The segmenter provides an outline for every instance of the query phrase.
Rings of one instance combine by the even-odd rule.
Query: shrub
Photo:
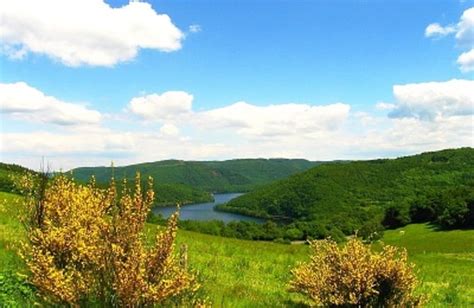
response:
[[[28,240],[22,253],[30,272],[30,280],[37,288],[46,301],[74,306],[79,304],[96,303],[106,306],[123,306],[130,307],[154,305],[187,292],[193,293],[198,286],[194,276],[180,263],[180,259],[174,252],[174,244],[177,230],[178,214],[173,214],[163,232],[158,233],[153,247],[148,250],[144,243],[144,229],[148,213],[153,200],[152,180],[149,178],[149,189],[142,195],[139,173],[137,175],[133,194],[124,182],[122,193],[117,194],[114,180],[108,189],[98,189],[92,179],[91,184],[85,186],[77,184],[62,174],[49,181],[44,177],[38,182],[26,179],[25,185],[30,188],[30,198],[26,198],[29,211],[27,223],[28,227]]]
[[[350,239],[344,246],[338,246],[336,242],[331,240],[323,240],[310,242],[313,253],[309,263],[303,263],[292,270],[293,279],[290,283],[290,289],[308,296],[316,305],[331,306],[377,307],[384,306],[417,306],[421,300],[413,294],[418,282],[413,271],[413,265],[407,263],[407,255],[406,250],[385,245],[380,253],[373,252],[368,245],[364,245],[358,238]]]

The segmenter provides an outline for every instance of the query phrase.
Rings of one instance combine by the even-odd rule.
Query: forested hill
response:
[[[291,222],[311,222],[313,228],[336,228],[346,234],[353,232],[368,224],[377,224],[383,220],[387,208],[395,208],[400,216],[409,211],[410,206],[417,202],[421,204],[439,192],[454,189],[464,189],[468,192],[474,192],[474,148],[462,148],[428,153],[394,159],[384,159],[320,165],[304,172],[265,186],[231,201],[219,209],[261,217],[286,219]]]
[[[73,169],[72,174],[75,179],[82,182],[88,181],[94,174],[98,183],[108,183],[113,172],[116,179],[126,178],[133,179],[137,171],[141,173],[143,178],[150,176],[154,177],[156,195],[158,203],[170,203],[179,202],[184,203],[206,201],[211,198],[210,192],[244,192],[249,191],[257,187],[308,169],[320,163],[299,159],[238,159],[225,161],[192,161],[170,160],[139,164],[120,167],[85,167]]]
[[[9,164],[0,162],[0,191],[7,192],[17,192],[17,189],[14,183],[14,177],[21,175],[25,173],[34,173],[34,171],[15,164]]]

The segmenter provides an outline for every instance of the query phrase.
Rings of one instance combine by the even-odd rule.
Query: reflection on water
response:
[[[214,210],[214,206],[216,205],[225,203],[232,199],[242,195],[241,193],[228,193],[224,194],[215,194],[214,197],[215,201],[213,202],[193,204],[182,206],[180,212],[180,220],[220,220],[225,222],[236,221],[246,221],[261,222],[260,219],[242,215],[231,213],[219,212]],[[154,214],[160,214],[164,217],[167,218],[176,211],[176,207],[172,206],[173,207],[162,207],[153,209]]]

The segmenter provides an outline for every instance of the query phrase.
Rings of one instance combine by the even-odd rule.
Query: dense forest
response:
[[[80,182],[87,182],[93,174],[99,184],[109,183],[112,174],[117,179],[133,179],[136,172],[141,172],[143,180],[149,176],[153,177],[156,196],[156,205],[182,204],[212,201],[212,193],[233,192],[247,192],[257,187],[308,169],[321,163],[298,159],[238,159],[225,161],[192,161],[170,160],[139,164],[121,167],[84,167],[71,170],[73,177]]]
[[[250,192],[217,208],[222,211],[228,211],[263,218],[267,222],[262,224],[240,221],[226,224],[219,221],[183,221],[179,223],[184,229],[222,236],[249,239],[286,241],[330,237],[342,241],[346,236],[357,232],[364,237],[380,237],[384,229],[400,227],[410,223],[430,222],[437,227],[445,229],[460,228],[472,228],[474,223],[474,148],[463,148],[426,153],[395,159],[381,159],[366,161],[321,163],[302,160],[278,159],[247,159],[218,162],[189,162],[173,160],[111,168],[102,167],[73,169],[72,176],[79,182],[87,182],[93,174],[100,185],[107,185],[113,173],[116,179],[128,179],[131,184],[136,171],[141,172],[143,180],[148,176],[154,177],[155,205],[181,204],[212,201],[212,192],[246,191]],[[0,191],[15,192],[12,176],[31,171],[20,166],[1,163],[0,168]],[[164,223],[164,219],[151,215],[148,222]]]
[[[264,218],[278,222],[288,234],[287,238],[318,238],[330,235],[336,237],[352,234],[357,231],[362,235],[368,236],[387,228],[398,227],[413,222],[430,221],[443,228],[458,228],[471,227],[474,221],[474,148],[463,148],[454,150],[446,150],[393,159],[382,159],[320,165],[304,172],[262,187],[218,207],[220,211],[229,211]]]

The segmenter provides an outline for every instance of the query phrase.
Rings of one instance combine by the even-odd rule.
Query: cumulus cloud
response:
[[[470,80],[460,80],[455,79],[443,82],[433,82],[396,85],[393,88],[393,93],[397,101],[395,107],[388,116],[395,118],[416,118],[424,120],[433,120],[438,117],[447,117],[461,115],[470,115],[474,114],[474,81]]]
[[[458,57],[457,62],[462,72],[469,72],[474,71],[474,7],[464,10],[459,22],[455,25],[450,25],[444,27],[437,23],[433,23],[427,26],[425,30],[425,37],[442,37],[454,33],[458,46],[464,49],[468,49],[468,51],[464,52]]]
[[[190,113],[192,109],[193,96],[183,91],[169,91],[162,94],[152,94],[133,98],[129,103],[128,110],[134,114],[144,119],[152,121],[159,121],[174,120],[183,115]]]
[[[474,6],[464,11],[461,17],[457,27],[456,38],[459,44],[470,47],[470,48],[474,48]]]
[[[197,129],[231,129],[244,136],[267,137],[314,133],[320,131],[335,130],[347,119],[350,109],[349,105],[341,103],[326,105],[314,105],[293,103],[274,105],[260,106],[241,101],[219,108],[203,111],[192,111],[193,96],[183,91],[169,91],[162,94],[152,94],[133,98],[128,105],[127,109],[134,114],[149,121],[154,121],[167,124],[186,123],[194,125]]]
[[[168,136],[178,136],[180,131],[178,127],[172,124],[167,123],[163,125],[162,125],[160,129],[160,133],[163,135]]]
[[[425,30],[425,36],[428,37],[446,36],[448,34],[456,32],[456,27],[454,26],[448,26],[444,27],[442,26],[438,23],[433,23],[429,25],[428,25]]]
[[[51,96],[48,96],[39,90],[23,82],[15,83],[0,83],[0,109],[1,113],[7,114],[15,118],[30,121],[55,124],[65,126],[70,125],[93,124],[98,124],[101,120],[101,115],[98,111],[90,109],[82,105],[65,102]]]
[[[463,53],[458,57],[457,62],[459,64],[460,68],[463,72],[467,72],[474,71],[474,48],[469,51]]]
[[[353,150],[353,156],[360,152],[361,157],[380,156],[380,153],[389,153],[389,156],[419,153],[425,151],[431,151],[449,148],[455,148],[468,146],[473,147],[474,145],[473,134],[474,124],[474,116],[470,115],[443,117],[438,118],[432,121],[425,121],[415,118],[399,118],[385,119],[386,124],[385,127],[374,126],[373,129],[368,129],[361,134],[353,137],[354,142],[350,146]]]
[[[0,37],[2,44],[2,51],[13,58],[23,58],[28,52],[46,55],[63,63],[68,66],[88,65],[93,66],[112,66],[120,62],[131,60],[135,57],[140,49],[151,49],[168,52],[177,50],[181,48],[181,42],[184,38],[183,32],[175,26],[168,15],[156,13],[150,4],[138,1],[132,1],[120,8],[112,8],[102,0],[47,0],[39,1],[17,0],[7,0],[2,2],[2,8],[0,12]]]
[[[211,140],[209,130],[199,138],[198,134],[190,136],[170,135],[160,132],[134,132],[107,130],[97,131],[0,133],[2,160],[14,162],[34,168],[38,167],[42,156],[52,162],[54,169],[68,169],[74,167],[88,165],[109,165],[112,160],[119,165],[174,158],[192,160],[268,157],[282,157],[305,158],[315,160],[354,159],[365,159],[413,154],[427,151],[466,146],[474,146],[472,133],[474,117],[470,115],[456,116],[425,121],[415,118],[383,118],[375,119],[369,114],[360,114],[355,115],[338,130],[330,131],[319,131],[312,134],[284,136],[277,138],[254,139],[224,130],[211,130],[219,136],[216,140]]]
[[[52,162],[52,168],[56,170],[61,169],[66,170],[74,167],[88,165],[109,165],[112,160],[118,165],[128,164],[147,161],[153,161],[173,158],[193,160],[200,159],[218,158],[227,155],[232,149],[219,143],[203,142],[184,137],[170,136],[164,133],[119,131],[104,129],[98,129],[94,131],[55,132],[41,131],[10,133],[0,133],[0,144],[2,160],[18,163],[33,168],[37,168],[43,157]]]
[[[201,127],[212,128],[231,128],[236,129],[239,134],[247,136],[269,137],[295,135],[296,134],[308,134],[320,131],[335,130],[347,119],[351,106],[340,103],[322,106],[317,106],[305,104],[286,104],[263,106],[254,105],[244,102],[238,102],[228,106],[200,113],[197,117]]]
[[[55,168],[69,168],[82,165],[108,165],[112,159],[118,165],[173,158],[192,160],[199,160],[262,157],[297,157],[316,160],[351,159],[363,159],[413,154],[425,151],[473,145],[474,115],[473,80],[451,80],[443,82],[431,82],[396,85],[393,90],[396,103],[379,103],[374,107],[389,111],[389,117],[351,109],[349,105],[340,103],[322,105],[300,104],[286,104],[261,106],[244,102],[239,102],[206,111],[193,111],[193,96],[185,92],[168,92],[141,96],[131,100],[128,110],[145,119],[160,124],[158,131],[154,125],[117,129],[106,128],[102,126],[79,126],[73,130],[58,131],[0,132],[1,160],[14,162],[36,168],[43,155],[52,161]],[[20,108],[29,110],[34,108],[28,105]],[[104,119],[102,125],[106,126],[108,120]],[[133,126],[135,122],[126,122]]]

